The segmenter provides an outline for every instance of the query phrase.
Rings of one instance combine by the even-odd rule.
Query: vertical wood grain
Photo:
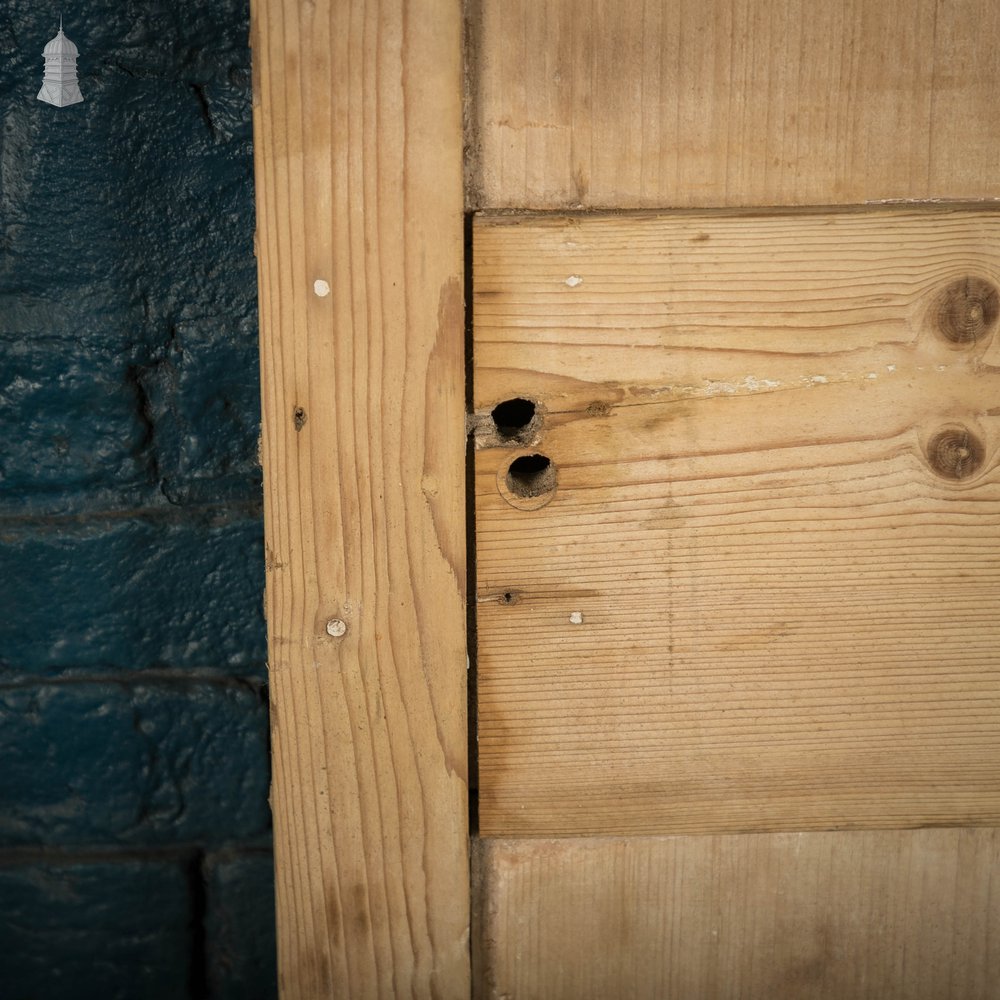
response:
[[[992,0],[842,0],[828,4],[795,0],[476,0],[472,15],[471,140],[479,155],[469,172],[469,204],[476,208],[651,208],[846,204],[899,199],[998,199],[1000,104],[994,99],[1000,79],[1000,6]]]
[[[644,838],[487,839],[477,842],[474,857],[478,997],[561,1000],[874,1000],[990,1000],[998,995],[1000,916],[1000,835],[997,830],[930,829],[926,830]]]
[[[280,986],[282,997],[466,997],[469,991],[464,514],[464,406],[461,78],[461,8],[457,0],[253,0],[254,111],[258,228],[269,642]]]

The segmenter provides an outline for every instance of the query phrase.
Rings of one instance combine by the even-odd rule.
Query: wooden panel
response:
[[[829,214],[480,218],[474,235],[480,822],[483,835],[706,832],[988,824],[1000,821],[1000,336],[1000,214],[925,210]],[[504,440],[489,413],[500,400],[520,397],[538,403],[534,421]],[[536,453],[551,460],[549,470],[507,480],[514,460]]]
[[[846,1000],[985,1000],[995,997],[1000,971],[1000,836],[996,830],[938,830],[724,836],[613,840],[485,840],[475,851],[477,995],[483,998],[593,1000]]]
[[[846,204],[891,199],[992,199],[1000,197],[1000,104],[994,98],[1000,86],[1000,6],[992,0],[843,0],[826,4],[802,0],[610,0],[476,0],[472,13],[470,206],[475,207],[556,208],[585,207],[697,207]]]
[[[461,10],[451,0],[254,0],[255,138],[258,205],[267,567],[280,981],[283,997],[469,996],[464,503],[463,227],[461,193]]]

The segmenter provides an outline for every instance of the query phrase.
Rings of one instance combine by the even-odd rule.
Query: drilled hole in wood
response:
[[[536,498],[551,492],[555,489],[557,480],[555,467],[549,458],[541,454],[532,454],[519,456],[509,466],[506,478],[507,486],[513,496],[521,498]]]
[[[513,398],[497,404],[491,411],[491,416],[500,439],[515,440],[523,438],[531,428],[536,416],[536,405],[533,401],[523,398]]]

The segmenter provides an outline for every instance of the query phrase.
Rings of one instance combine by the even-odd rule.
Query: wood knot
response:
[[[300,406],[296,406],[293,410],[293,423],[294,427],[297,432],[301,431],[307,421],[306,411]]]
[[[927,446],[927,459],[933,470],[943,478],[954,480],[964,480],[974,475],[982,466],[985,456],[983,444],[966,428],[959,426],[944,428],[933,436]]]
[[[939,296],[934,309],[934,321],[937,329],[946,340],[957,345],[973,344],[990,335],[1000,314],[1000,294],[992,283],[976,277],[969,277],[950,284]]]

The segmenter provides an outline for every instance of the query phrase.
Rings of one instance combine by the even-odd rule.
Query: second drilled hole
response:
[[[541,454],[521,455],[513,460],[508,469],[506,479],[508,488],[514,496],[522,498],[532,498],[541,496],[554,490],[556,486],[556,469],[549,458]]]

